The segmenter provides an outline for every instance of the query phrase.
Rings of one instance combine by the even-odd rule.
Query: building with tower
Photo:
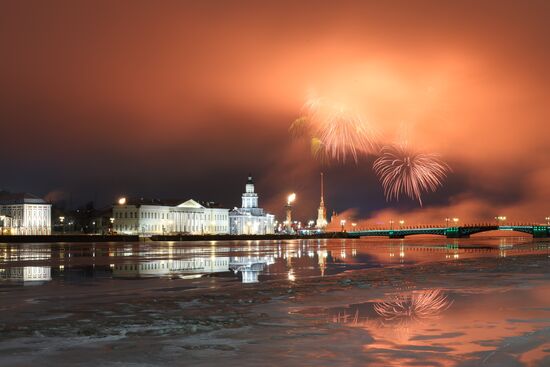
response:
[[[320,201],[320,205],[318,209],[318,214],[316,223],[316,227],[320,229],[325,229],[328,223],[326,217],[326,210],[324,202],[324,176],[322,171],[320,175],[321,179]]]
[[[258,195],[255,191],[254,183],[251,175],[249,175],[245,187],[245,191],[242,195],[242,203],[241,208],[235,208],[229,212],[229,227],[231,234],[270,234],[274,233],[274,215],[265,213],[263,209],[258,206]]]

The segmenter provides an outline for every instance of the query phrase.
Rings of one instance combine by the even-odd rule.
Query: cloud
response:
[[[434,220],[448,210],[473,219],[498,211],[519,217],[540,218],[548,198],[544,183],[550,153],[546,147],[550,130],[548,48],[550,6],[545,2],[508,2],[471,4],[431,1],[412,7],[408,1],[377,2],[343,1],[337,3],[301,2],[165,2],[153,5],[146,2],[90,4],[67,2],[57,6],[37,1],[6,3],[0,16],[0,53],[7,56],[0,59],[0,115],[3,135],[11,137],[0,148],[4,152],[16,151],[24,140],[26,148],[6,162],[7,184],[17,188],[34,183],[34,190],[44,192],[61,186],[84,202],[99,188],[102,200],[109,203],[120,191],[171,197],[199,195],[228,203],[238,203],[240,177],[254,170],[265,206],[280,214],[288,190],[297,191],[296,213],[305,220],[314,217],[318,201],[318,170],[327,170],[327,180],[339,180],[329,193],[331,209],[359,208],[362,216],[387,206]],[[321,167],[288,134],[288,128],[312,88],[320,95],[352,105],[381,130],[385,141],[394,141],[402,124],[410,128],[409,140],[421,149],[442,153],[455,170],[439,193],[426,195],[426,210],[410,212],[411,202],[385,203],[373,175],[357,173],[371,170],[369,159],[357,165]]]
[[[66,200],[69,196],[69,194],[61,190],[56,190],[48,192],[44,197],[44,200],[49,203],[57,203],[61,201]]]

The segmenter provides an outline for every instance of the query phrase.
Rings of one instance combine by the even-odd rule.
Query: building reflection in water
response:
[[[20,283],[24,285],[35,285],[47,282],[52,279],[50,266],[14,266],[10,267],[0,268],[0,279]],[[20,263],[51,260],[51,251],[49,247],[45,248],[38,248],[34,245],[24,245],[18,246],[17,251],[13,251],[12,247],[4,245],[0,249],[0,259],[6,263]]]
[[[155,277],[176,276],[180,278],[193,278],[208,274],[229,272],[240,273],[244,284],[258,282],[259,274],[269,265],[274,263],[274,255],[256,256],[224,256],[234,253],[252,253],[251,249],[247,247],[235,248],[221,247],[209,249],[209,255],[205,256],[204,249],[190,249],[169,247],[167,250],[148,253],[147,257],[164,255],[167,259],[142,261],[138,258],[136,262],[125,261],[121,264],[113,264],[113,277],[124,278]],[[121,256],[134,256],[130,249],[126,249]],[[219,251],[223,256],[217,255]]]
[[[56,280],[77,281],[87,278],[133,278],[158,277],[193,278],[211,274],[233,277],[237,274],[246,284],[264,280],[281,279],[292,281],[305,277],[331,275],[351,270],[402,264],[404,265],[430,261],[452,260],[482,256],[501,257],[524,253],[547,253],[549,249],[548,243],[529,239],[502,238],[485,241],[437,240],[412,242],[403,240],[376,241],[368,240],[347,240],[335,239],[276,241],[245,241],[233,242],[215,241],[191,243],[163,242],[156,243],[52,244],[34,245],[26,244],[8,245],[0,244],[0,279],[19,280],[23,282]]]
[[[51,281],[51,267],[25,266],[27,267],[13,267],[5,269],[0,270],[0,277],[7,280],[17,282],[21,282],[25,285],[39,284],[43,282]]]

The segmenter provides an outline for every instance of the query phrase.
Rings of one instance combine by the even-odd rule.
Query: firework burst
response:
[[[440,186],[450,170],[449,166],[441,160],[439,154],[420,153],[408,148],[406,144],[387,146],[382,148],[380,157],[376,159],[373,166],[374,170],[379,177],[383,186],[385,195],[388,201],[393,199],[398,200],[401,195],[406,195],[413,199],[417,199],[422,207],[421,193],[425,191],[434,191]]]
[[[313,156],[324,160],[329,158],[344,162],[350,155],[356,163],[360,154],[370,155],[377,151],[376,134],[372,128],[359,113],[348,108],[343,104],[331,102],[321,98],[310,98],[302,109],[302,116],[293,122],[290,128],[291,133],[297,137],[307,136],[311,139]]]

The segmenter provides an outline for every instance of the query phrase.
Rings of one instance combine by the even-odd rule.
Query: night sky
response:
[[[108,204],[121,195],[220,201],[225,207],[238,206],[249,171],[254,175],[262,206],[280,216],[288,192],[297,192],[296,213],[301,220],[315,218],[319,192],[319,171],[326,172],[327,205],[330,211],[356,210],[357,217],[383,219],[400,215],[411,221],[437,220],[458,215],[466,221],[506,215],[512,220],[542,220],[550,214],[550,69],[550,1],[487,1],[161,1],[1,1],[0,7],[0,123],[2,166],[0,188],[18,192],[26,190],[54,201],[65,200],[76,206],[94,199],[97,206]],[[291,137],[289,128],[310,93],[344,102],[361,111],[390,141],[403,125],[417,147],[442,154],[453,170],[439,191],[423,195],[424,207],[411,200],[386,203],[381,186],[372,170],[373,156],[324,166],[311,156],[308,145]]]

